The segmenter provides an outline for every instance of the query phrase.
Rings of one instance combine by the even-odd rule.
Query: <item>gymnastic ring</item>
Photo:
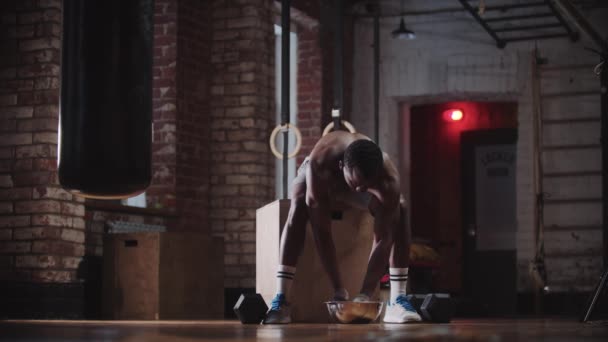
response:
[[[345,120],[341,120],[341,124],[351,133],[356,133],[356,130],[352,124]],[[322,136],[324,136],[330,132],[333,128],[334,126],[334,122],[332,121],[326,126],[323,132]]]
[[[277,125],[272,132],[270,138],[270,147],[272,152],[277,159],[283,159],[283,155],[277,149],[275,143],[276,136],[280,130],[287,129],[287,130],[292,129],[296,137],[296,145],[294,150],[292,153],[288,154],[288,158],[292,158],[296,156],[301,149],[302,141],[302,136],[300,130],[294,125],[288,123],[284,125]]]

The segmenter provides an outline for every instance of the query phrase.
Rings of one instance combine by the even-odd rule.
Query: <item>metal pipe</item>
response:
[[[334,95],[333,101],[334,109],[339,110],[340,115],[337,117],[333,117],[334,125],[334,129],[337,130],[341,128],[341,119],[343,116],[343,44],[343,0],[336,0],[335,3],[334,16],[335,20],[334,33]]]
[[[536,200],[535,205],[534,219],[535,225],[535,245],[534,270],[541,281],[546,284],[546,280],[542,271],[544,268],[544,250],[543,246],[544,234],[544,194],[542,181],[544,174],[542,162],[542,149],[541,149],[543,138],[542,102],[540,92],[540,84],[539,61],[538,49],[535,47],[532,57],[531,73],[533,114],[533,153],[534,159],[533,170],[535,197]],[[536,314],[540,314],[542,310],[542,288],[541,284],[535,284],[538,286],[534,290],[534,310]]]
[[[597,285],[590,302],[587,307],[581,320],[583,322],[587,322],[592,319],[592,315],[596,306],[600,300],[600,296],[603,291],[608,283],[608,268],[606,268]]]
[[[282,0],[281,19],[281,29],[282,41],[281,50],[282,54],[281,65],[281,124],[284,125],[289,123],[290,115],[290,0]],[[283,132],[283,144],[282,175],[282,198],[287,200],[288,196],[288,142],[288,131],[286,128]]]
[[[503,49],[506,44],[505,40],[500,39],[488,24],[479,15],[474,9],[467,1],[468,0],[459,0],[459,1],[462,5],[488,33],[496,42],[498,47]]]
[[[378,145],[380,144],[379,139],[379,86],[380,88],[379,79],[380,50],[380,27],[379,8],[376,8],[376,14],[374,17],[374,41],[373,45],[374,53],[374,95],[374,140]]]
[[[602,156],[602,188],[603,210],[603,240],[604,262],[604,267],[608,269],[608,66],[605,64],[608,59],[608,51],[604,50],[602,58],[604,64],[600,73],[601,95],[601,134]]]
[[[452,13],[461,12],[466,11],[460,7],[450,7],[452,8],[447,8],[431,10],[415,11],[405,11],[401,14],[395,15],[382,15],[378,13],[378,18],[388,18],[408,16],[429,15],[435,14]],[[377,14],[358,14],[354,16],[357,18],[374,18]],[[379,13],[379,8],[378,11]]]
[[[575,23],[580,29],[582,31],[589,36],[600,49],[605,54],[608,50],[608,43],[591,25],[580,13],[569,1],[565,0],[556,0],[555,3],[568,15],[573,18]]]
[[[541,35],[527,36],[504,39],[504,42],[512,42],[530,40],[545,39],[554,38],[565,37],[569,37],[570,35],[566,33],[563,33],[559,34],[551,34]]]
[[[534,7],[541,7],[546,5],[546,3],[542,1],[538,1],[540,2],[525,3],[517,4],[501,5],[491,6],[487,6],[485,9],[486,12],[491,11],[507,11],[511,9],[527,8]]]
[[[281,124],[283,125],[289,123],[290,115],[290,105],[289,101],[290,97],[290,25],[290,0],[282,0],[281,23],[281,69]]]
[[[461,7],[448,7],[444,8],[429,10],[405,11],[399,14],[387,14],[383,15],[379,13],[379,18],[398,18],[406,16],[410,16],[427,15],[449,13],[454,13],[463,12],[467,10]],[[536,7],[544,6],[547,4],[544,2],[535,2],[533,3],[517,4],[507,5],[487,6],[485,9],[486,12],[497,11],[506,11],[514,9]],[[359,18],[371,17],[372,18],[376,16],[376,14],[357,14],[356,17]]]
[[[539,14],[520,15],[508,16],[491,18],[487,18],[483,19],[486,22],[495,22],[504,21],[517,20],[534,19],[548,17],[554,17],[554,13],[537,13]]]
[[[569,25],[558,10],[557,10],[555,6],[551,1],[547,0],[546,0],[547,4],[550,8],[552,12],[558,20],[563,26],[566,30],[570,36],[572,41],[576,41],[580,38],[579,37],[578,33],[572,30]]]
[[[493,28],[494,32],[509,32],[514,31],[533,30],[537,29],[550,28],[560,27],[563,25],[559,23],[550,23],[548,24],[528,25],[512,27],[497,28]]]

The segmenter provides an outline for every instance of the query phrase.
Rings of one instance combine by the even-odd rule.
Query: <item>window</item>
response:
[[[128,206],[138,207],[142,208],[146,208],[146,193],[144,192],[140,194],[139,195],[121,200],[121,204]]]

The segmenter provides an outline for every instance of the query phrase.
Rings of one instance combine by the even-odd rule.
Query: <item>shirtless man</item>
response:
[[[389,261],[391,293],[384,320],[390,323],[403,323],[422,319],[405,297],[409,257],[410,231],[406,221],[405,209],[400,200],[400,187],[398,171],[387,155],[367,137],[362,134],[334,131],[321,138],[300,167],[293,183],[290,212],[282,234],[280,249],[280,264],[277,271],[277,293],[263,324],[279,324],[290,323],[289,291],[295,274],[297,261],[303,247],[307,220],[310,219],[314,238],[321,261],[334,289],[334,300],[349,300],[349,295],[343,285],[337,264],[335,248],[331,233],[331,203],[341,202],[359,207],[366,206],[374,217],[374,241],[368,263],[367,270],[360,292],[353,300],[366,301],[370,299]]]

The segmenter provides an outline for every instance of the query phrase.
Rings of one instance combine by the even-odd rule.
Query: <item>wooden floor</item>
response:
[[[88,341],[150,341],[184,342],[189,341],[247,341],[262,340],[287,341],[477,341],[608,341],[608,324],[585,324],[567,320],[536,320],[458,320],[448,324],[410,324],[406,325],[386,324],[352,325],[306,324],[296,324],[279,326],[243,325],[235,321],[155,321],[151,322],[65,321],[0,321],[0,341],[20,341],[24,342],[51,341],[67,341],[71,342]]]

